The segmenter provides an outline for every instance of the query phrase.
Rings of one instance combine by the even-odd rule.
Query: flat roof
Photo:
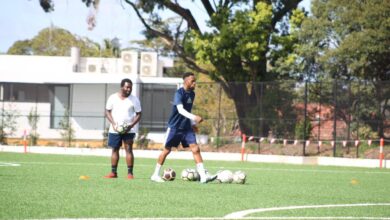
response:
[[[127,74],[111,73],[96,73],[74,72],[56,72],[50,73],[22,72],[9,71],[5,72],[0,72],[0,82],[21,83],[50,84],[115,84],[120,83],[121,79],[127,78],[131,79],[135,83],[140,82],[144,83],[161,84],[178,84],[182,83],[182,78],[160,77],[140,77],[132,75]]]
[[[176,78],[156,76],[152,77],[141,77],[136,74],[128,74],[122,72],[112,71],[107,73],[95,72],[97,73],[83,72],[72,72],[71,57],[47,56],[8,55],[0,55],[0,82],[19,83],[50,84],[118,84],[122,79],[127,78],[131,79],[135,83],[140,82],[144,83],[161,84],[182,84],[182,78]],[[120,59],[114,58],[109,59],[120,62]],[[90,59],[104,59],[102,58],[87,58]]]

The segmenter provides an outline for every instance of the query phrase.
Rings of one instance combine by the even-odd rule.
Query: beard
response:
[[[131,91],[122,91],[122,94],[124,97],[128,97],[131,93]]]

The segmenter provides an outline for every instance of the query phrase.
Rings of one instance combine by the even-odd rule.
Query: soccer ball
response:
[[[185,180],[186,181],[192,181],[194,173],[193,175],[193,172],[190,170],[192,169],[184,169],[183,171],[182,169],[181,175],[181,179]]]
[[[245,184],[246,180],[246,174],[242,171],[237,171],[235,173],[234,171],[233,177],[233,181],[231,182],[235,183],[240,184]]]
[[[221,170],[217,172],[217,177],[216,181],[220,183],[231,183],[233,180],[233,175],[232,171],[228,170]]]
[[[176,176],[176,172],[171,168],[168,168],[164,170],[163,173],[162,178],[166,181],[172,181],[174,180]]]
[[[122,123],[123,124],[117,126],[117,130],[119,134],[124,134],[130,125],[129,123],[126,122]]]
[[[184,169],[181,173],[181,178],[186,181],[197,181],[201,178],[199,178],[199,174],[195,169],[191,169],[187,168],[188,169]]]

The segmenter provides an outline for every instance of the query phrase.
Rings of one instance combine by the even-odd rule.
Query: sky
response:
[[[82,37],[86,37],[102,45],[103,39],[107,39],[119,38],[122,47],[130,46],[128,42],[134,40],[140,40],[144,38],[141,32],[144,28],[132,8],[122,0],[101,0],[99,8],[97,12],[97,26],[92,30],[88,30],[86,19],[91,10],[84,5],[80,0],[53,0],[56,10],[50,13],[45,13],[39,4],[39,0],[13,0],[3,4],[0,8],[0,53],[6,53],[15,41],[22,40],[31,39],[37,35],[39,31],[52,25],[65,29],[76,35]],[[191,10],[195,17],[206,17],[205,12],[199,0],[197,0]],[[310,4],[310,0],[305,0],[301,5],[307,9]],[[200,27],[202,31],[207,28],[205,24],[201,22]],[[181,1],[191,3],[188,0]]]

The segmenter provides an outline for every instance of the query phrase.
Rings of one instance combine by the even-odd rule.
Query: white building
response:
[[[21,137],[26,129],[27,133],[31,130],[28,120],[28,115],[36,110],[39,119],[37,131],[41,139],[54,139],[61,138],[58,127],[68,108],[76,139],[83,140],[96,140],[103,139],[103,131],[109,125],[104,116],[105,102],[110,94],[119,91],[121,79],[125,78],[133,80],[133,94],[140,98],[143,111],[140,126],[149,129],[149,138],[157,142],[162,142],[167,120],[172,107],[171,102],[174,92],[183,80],[179,78],[169,78],[163,77],[163,69],[173,67],[173,61],[159,57],[152,52],[123,51],[120,58],[92,58],[80,57],[78,48],[72,48],[71,57],[0,55],[0,108],[18,115],[17,120],[17,130],[12,137]],[[2,115],[0,120],[5,120]]]

